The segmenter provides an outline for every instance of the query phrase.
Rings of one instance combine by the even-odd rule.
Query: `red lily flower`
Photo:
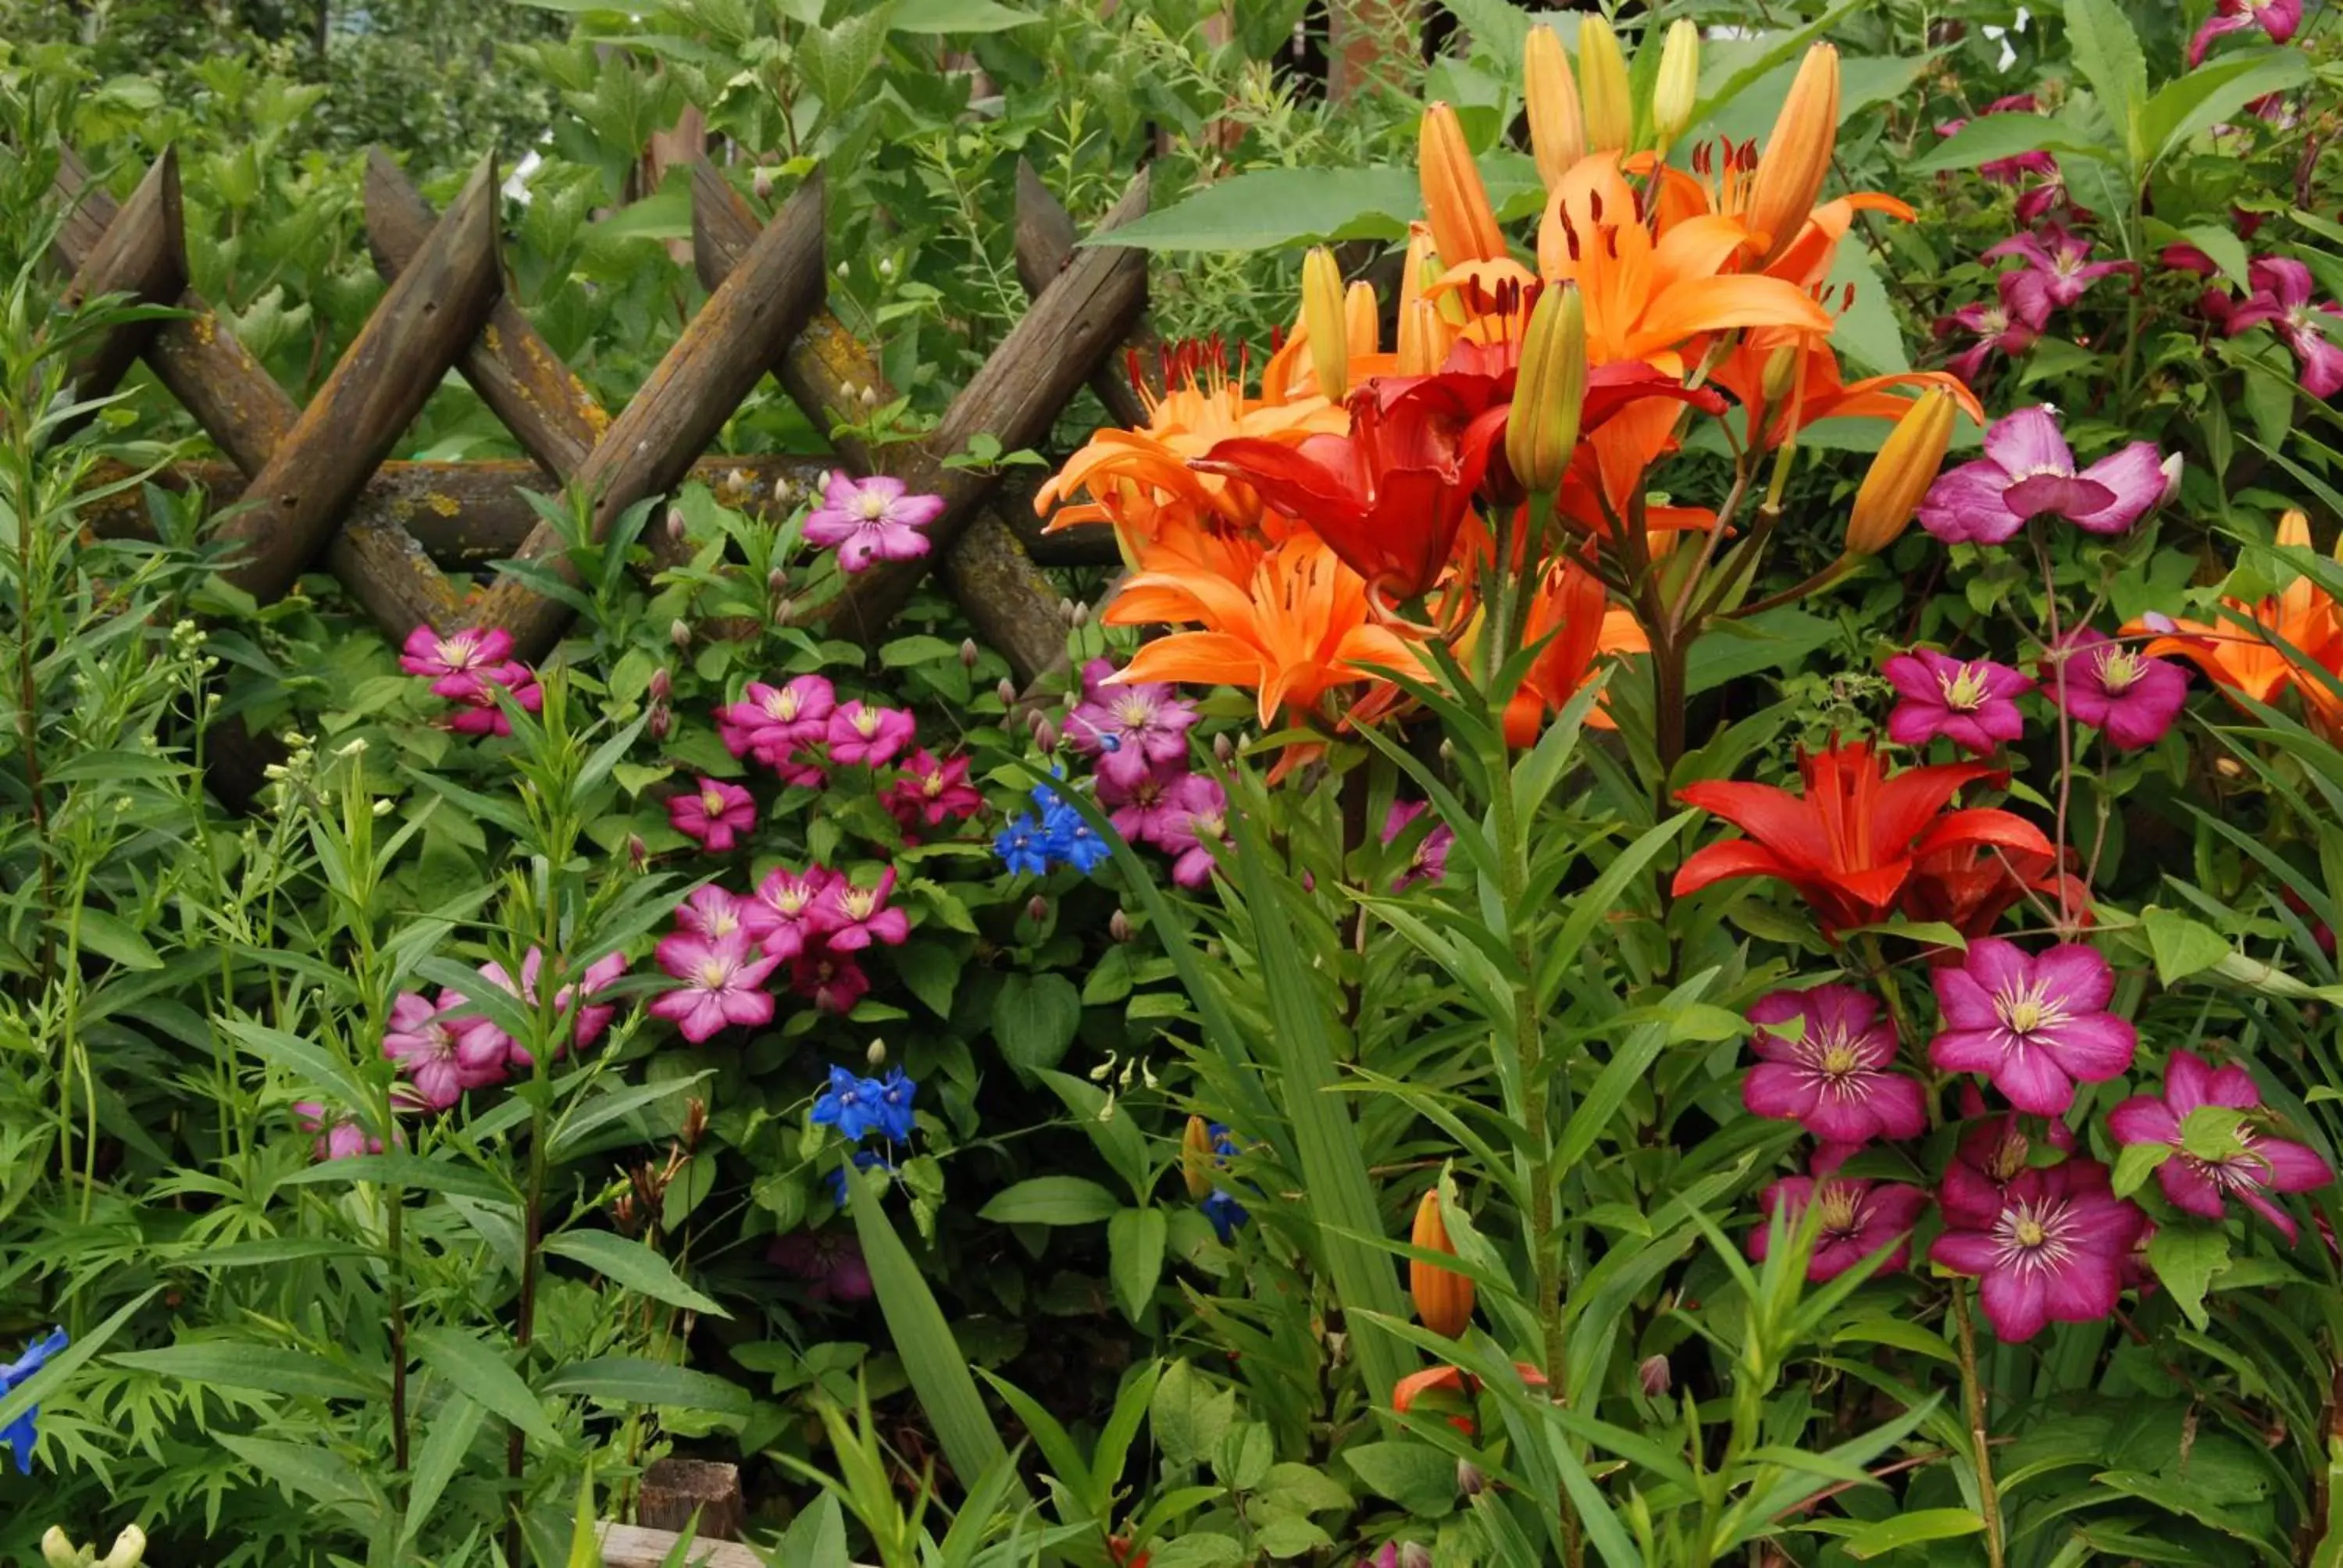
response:
[[[1916,767],[1888,778],[1872,745],[1855,743],[1800,756],[1804,795],[1761,784],[1719,780],[1697,782],[1677,792],[1676,799],[1726,819],[1748,837],[1707,846],[1688,858],[1674,878],[1673,892],[1681,897],[1725,879],[1774,876],[1790,883],[1813,908],[1825,935],[1884,920],[1914,875],[1916,860],[1966,845],[1992,846],[2051,860],[2056,857],[2046,839],[2032,823],[1998,809],[1945,809],[1957,791],[1971,780],[2001,776],[1993,768],[1976,763]]]
[[[1900,903],[1905,915],[1913,921],[1946,923],[1971,940],[1992,933],[2005,913],[2030,892],[2041,896],[2053,910],[2063,905],[2087,923],[2090,895],[2087,883],[2068,870],[2054,869],[2052,857],[1989,841],[1966,840],[1916,856]],[[1958,950],[1945,947],[1930,954],[1930,961],[1960,962]]]

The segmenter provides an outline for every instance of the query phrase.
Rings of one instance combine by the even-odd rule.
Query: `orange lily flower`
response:
[[[1503,719],[1506,742],[1516,749],[1534,743],[1547,714],[1564,707],[1591,678],[1598,655],[1648,651],[1648,639],[1630,610],[1607,608],[1605,589],[1601,580],[1574,559],[1566,558],[1560,568],[1548,574],[1532,602],[1523,638],[1531,643],[1553,634],[1534,662],[1521,689],[1509,702]],[[1604,729],[1616,727],[1598,702],[1587,722]]]
[[[2343,607],[2307,575],[2298,578],[2279,594],[2254,603],[2225,597],[2221,604],[2252,624],[2254,633],[2231,622],[2216,625],[2183,620],[2134,621],[2124,628],[2125,634],[2165,630],[2143,650],[2150,656],[2168,654],[2191,661],[2220,687],[2265,705],[2274,704],[2289,685],[2301,694],[2308,723],[2329,739],[2343,745],[2343,700],[2286,649],[2288,646],[2329,675],[2343,678]],[[2300,511],[2288,511],[2282,518],[2275,542],[2285,547],[2308,548],[2312,543],[2307,518]]]
[[[1446,1403],[1478,1392],[1481,1381],[1453,1365],[1444,1365],[1423,1370],[1403,1378],[1393,1386],[1393,1409],[1396,1414],[1408,1414],[1415,1403],[1428,1394],[1443,1396],[1439,1402]],[[1548,1381],[1542,1371],[1531,1363],[1516,1362],[1513,1368],[1526,1387],[1546,1387]],[[1469,1436],[1473,1432],[1473,1422],[1468,1415],[1452,1412],[1447,1418],[1451,1425]]]
[[[1370,618],[1367,582],[1313,537],[1298,533],[1262,556],[1246,584],[1233,583],[1210,572],[1148,569],[1128,578],[1101,618],[1113,625],[1196,625],[1203,629],[1173,633],[1141,645],[1118,678],[1133,683],[1162,681],[1230,685],[1257,690],[1259,719],[1267,727],[1282,708],[1297,717],[1318,710],[1331,690],[1372,679],[1363,664],[1412,669],[1418,663],[1404,639]]]
[[[1942,387],[1980,427],[1985,423],[1981,404],[1965,382],[1944,371],[1908,371],[1843,382],[1836,356],[1824,341],[1798,332],[1770,330],[1750,332],[1712,368],[1711,381],[1729,391],[1747,413],[1749,432],[1763,432],[1767,447],[1777,447],[1791,434],[1791,409],[1798,429],[1827,417],[1871,417],[1896,421],[1908,409],[1909,399],[1891,388]],[[1786,407],[1777,418],[1764,391],[1766,363],[1784,347],[1797,351],[1797,384],[1784,400]]]

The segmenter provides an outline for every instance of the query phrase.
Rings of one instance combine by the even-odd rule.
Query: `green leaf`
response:
[[[1215,182],[1098,237],[1098,242],[1161,251],[1249,252],[1344,239],[1396,239],[1404,236],[1408,223],[1423,213],[1420,177],[1413,167],[1383,167],[1356,169],[1262,168]],[[1504,151],[1479,160],[1491,201],[1503,213],[1539,188],[1534,165],[1520,155]]]
[[[1969,121],[1960,131],[1906,166],[1906,173],[1912,176],[1970,169],[1992,162],[2026,153],[2044,150],[2057,138],[2056,123],[2036,114],[2004,113],[1986,115]]]
[[[682,1408],[718,1412],[745,1421],[754,1403],[748,1391],[724,1378],[658,1361],[623,1356],[607,1356],[567,1365],[543,1381],[543,1392],[622,1403]]]
[[[2066,15],[2073,62],[2092,87],[2100,106],[2119,131],[2129,165],[2136,173],[2144,173],[2148,153],[2144,116],[2147,103],[2147,63],[2137,36],[2117,0],[2066,0]]]
[[[226,1432],[212,1433],[212,1439],[287,1491],[329,1505],[364,1503],[370,1495],[363,1477],[350,1464],[322,1445],[258,1438]]]
[[[468,1334],[451,1328],[436,1326],[417,1329],[410,1335],[410,1343],[426,1364],[455,1388],[547,1447],[560,1447],[563,1440],[544,1412],[541,1402],[499,1352]]]
[[[2125,1144],[2118,1153],[2111,1176],[2111,1189],[2117,1197],[2128,1197],[2138,1190],[2159,1166],[2175,1152],[2171,1145],[2164,1142]]]
[[[408,1485],[408,1498],[399,1536],[401,1545],[410,1543],[429,1520],[445,1489],[462,1467],[487,1413],[479,1404],[453,1391],[431,1420],[427,1435],[416,1457]]]
[[[1096,1223],[1115,1215],[1121,1206],[1112,1193],[1096,1182],[1071,1176],[1044,1176],[1021,1181],[998,1193],[980,1210],[979,1218],[1003,1224],[1029,1223],[1060,1226]]]
[[[1016,10],[990,0],[897,0],[889,25],[898,33],[953,35],[996,33],[1029,25],[1041,19],[1032,13]]]
[[[1440,1518],[1453,1510],[1458,1497],[1456,1460],[1443,1451],[1420,1442],[1380,1442],[1363,1444],[1342,1452],[1342,1460],[1371,1491],[1402,1507],[1413,1517]]]
[[[1215,1450],[1235,1418],[1236,1396],[1233,1389],[1217,1388],[1186,1360],[1172,1360],[1165,1367],[1149,1405],[1151,1431],[1167,1465],[1182,1469],[1197,1464]]]
[[[563,1232],[546,1239],[541,1247],[544,1253],[578,1261],[619,1284],[672,1306],[721,1319],[730,1315],[714,1301],[687,1285],[663,1256],[641,1242],[606,1231],[586,1230]]]
[[[1110,1218],[1108,1229],[1110,1275],[1118,1298],[1127,1315],[1135,1322],[1144,1314],[1161,1276],[1168,1234],[1168,1220],[1162,1211],[1152,1207],[1121,1209]]]
[[[252,1055],[329,1095],[337,1102],[334,1108],[353,1113],[370,1128],[375,1125],[374,1099],[345,1060],[311,1041],[247,1019],[225,1020],[226,1030]]]
[[[2225,1231],[2217,1224],[2181,1221],[2159,1226],[2148,1244],[2148,1260],[2159,1281],[2171,1292],[2175,1302],[2199,1331],[2209,1325],[2202,1302],[2215,1276],[2228,1265],[2228,1242]]]
[[[1743,618],[1713,621],[1689,649],[1686,659],[1686,694],[1695,696],[1737,678],[1795,664],[1841,635],[1837,623],[1787,605]]]
[[[1859,366],[1874,374],[1904,373],[1911,368],[1908,351],[1885,280],[1880,275],[1869,246],[1859,242],[1859,234],[1850,234],[1838,246],[1823,294],[1828,298],[1843,287],[1852,286],[1851,302],[1836,321],[1830,337],[1830,344]],[[1859,229],[1865,219],[1855,219]]]
[[[105,1320],[96,1329],[76,1340],[48,1359],[37,1372],[0,1396],[0,1430],[5,1430],[45,1400],[55,1400],[68,1376],[106,1345],[116,1332],[163,1287],[157,1284],[138,1295]]]
[[[995,999],[992,1023],[993,1034],[1004,1058],[1022,1074],[1057,1067],[1071,1047],[1081,1021],[1081,1007],[1079,994],[1070,980],[1061,975],[1012,973],[1004,978]]]
[[[187,1342],[149,1351],[120,1352],[108,1358],[112,1362],[186,1382],[300,1396],[366,1401],[382,1396],[387,1390],[377,1381],[362,1378],[318,1356],[283,1347],[217,1341]]]
[[[511,1201],[515,1195],[505,1184],[485,1171],[455,1163],[451,1159],[427,1158],[400,1150],[321,1162],[279,1178],[280,1185],[305,1185],[340,1181],[376,1181],[389,1186],[432,1191],[499,1203]]]
[[[1116,1107],[1105,1091],[1085,1080],[1058,1071],[1042,1071],[1036,1076],[1057,1094],[1071,1116],[1089,1134],[1105,1160],[1131,1187],[1133,1199],[1143,1203],[1149,1199],[1152,1174],[1145,1137],[1126,1111]]]
[[[712,1075],[712,1069],[679,1078],[598,1092],[572,1105],[561,1118],[548,1144],[549,1152],[557,1159],[581,1144],[588,1134],[615,1121],[692,1087]]]
[[[1956,1538],[1980,1532],[1985,1528],[1982,1517],[1972,1510],[1958,1508],[1936,1508],[1910,1511],[1873,1523],[1841,1542],[1843,1551],[1856,1559],[1868,1559],[1921,1543]]]
[[[797,37],[793,63],[817,93],[833,118],[854,106],[864,84],[880,62],[896,6],[889,4],[856,7],[830,25],[807,29]]]
[[[2230,942],[2219,932],[2187,916],[2153,906],[2142,911],[2140,921],[2157,966],[2159,983],[2168,988],[2189,977],[2217,966],[2232,952]]]
[[[139,932],[121,918],[85,904],[76,910],[73,922],[81,946],[124,968],[136,970],[150,970],[162,969],[163,960]]]
[[[2231,51],[2167,83],[2147,104],[2142,117],[2144,141],[2153,161],[2169,157],[2210,126],[2231,119],[2246,103],[2265,95],[2299,87],[2312,79],[2311,63],[2299,48],[2265,47],[2257,49]]]
[[[2179,231],[2182,238],[2200,250],[2217,265],[2227,277],[2241,288],[2249,287],[2249,256],[2246,246],[2233,227],[2217,224],[2198,224]]]

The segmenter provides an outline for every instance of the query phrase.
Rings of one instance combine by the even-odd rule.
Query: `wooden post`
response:
[[[64,299],[70,307],[106,295],[126,294],[142,304],[176,305],[186,286],[186,261],[180,186],[175,149],[166,148],[113,219],[103,229],[75,272]],[[89,399],[107,395],[155,338],[163,320],[153,318],[119,323],[74,361],[67,373],[75,398]]]
[[[737,1541],[746,1529],[746,1508],[737,1465],[668,1456],[651,1464],[641,1477],[636,1505],[637,1523],[647,1528],[679,1532],[693,1528],[696,1539]]]
[[[1016,175],[1014,252],[1020,280],[1029,297],[1038,297],[1074,258],[1078,236],[1072,217],[1045,186],[1028,160],[1020,156]],[[1141,372],[1153,381],[1158,373],[1161,341],[1142,319],[1134,323],[1123,339],[1124,356],[1111,356],[1089,378],[1089,384],[1118,426],[1142,428],[1150,422],[1146,407],[1126,369],[1134,354]]]
[[[600,1553],[604,1568],[662,1568],[673,1559],[680,1538],[676,1532],[608,1523],[600,1527]],[[766,1568],[767,1559],[746,1546],[696,1537],[680,1560],[689,1568]]]

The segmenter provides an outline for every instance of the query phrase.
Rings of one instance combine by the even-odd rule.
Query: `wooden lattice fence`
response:
[[[55,247],[77,298],[120,292],[185,314],[122,324],[72,368],[80,397],[108,392],[141,357],[228,460],[168,469],[157,482],[208,492],[217,537],[236,546],[227,577],[265,603],[320,566],[395,639],[419,625],[505,628],[522,658],[540,658],[560,639],[572,611],[517,575],[498,574],[466,593],[446,573],[509,558],[568,575],[558,532],[537,519],[521,491],[570,488],[589,498],[595,538],[628,508],[699,476],[729,499],[772,498],[779,478],[801,488],[820,467],[873,473],[880,456],[845,433],[828,459],[706,456],[710,440],[768,371],[819,428],[856,415],[864,389],[890,397],[877,360],[825,307],[823,184],[818,170],[763,225],[712,164],[699,163],[692,183],[692,257],[709,297],[622,411],[602,409],[507,292],[499,248],[495,166],[484,159],[444,214],[437,214],[387,156],[370,157],[365,189],[366,233],[387,291],[306,407],[297,406],[188,282],[177,162],[167,150],[119,206],[68,149],[56,183],[71,211]],[[1145,332],[1146,260],[1135,248],[1076,246],[1071,220],[1027,168],[1018,185],[1017,263],[1032,304],[924,438],[887,449],[886,470],[945,501],[924,559],[877,566],[805,614],[834,634],[873,644],[932,568],[980,636],[1027,685],[1063,664],[1063,598],[1026,549],[1031,532],[1001,515],[1001,473],[947,462],[981,433],[1011,450],[1038,446],[1086,380],[1121,420],[1140,417],[1135,393],[1110,367],[1152,342]],[[451,367],[463,375],[531,462],[400,464],[387,458]],[[645,534],[654,569],[679,565],[690,549],[655,528]],[[1143,171],[1104,222],[1110,229],[1146,210]],[[103,531],[136,531],[135,509],[116,505],[91,519]]]

